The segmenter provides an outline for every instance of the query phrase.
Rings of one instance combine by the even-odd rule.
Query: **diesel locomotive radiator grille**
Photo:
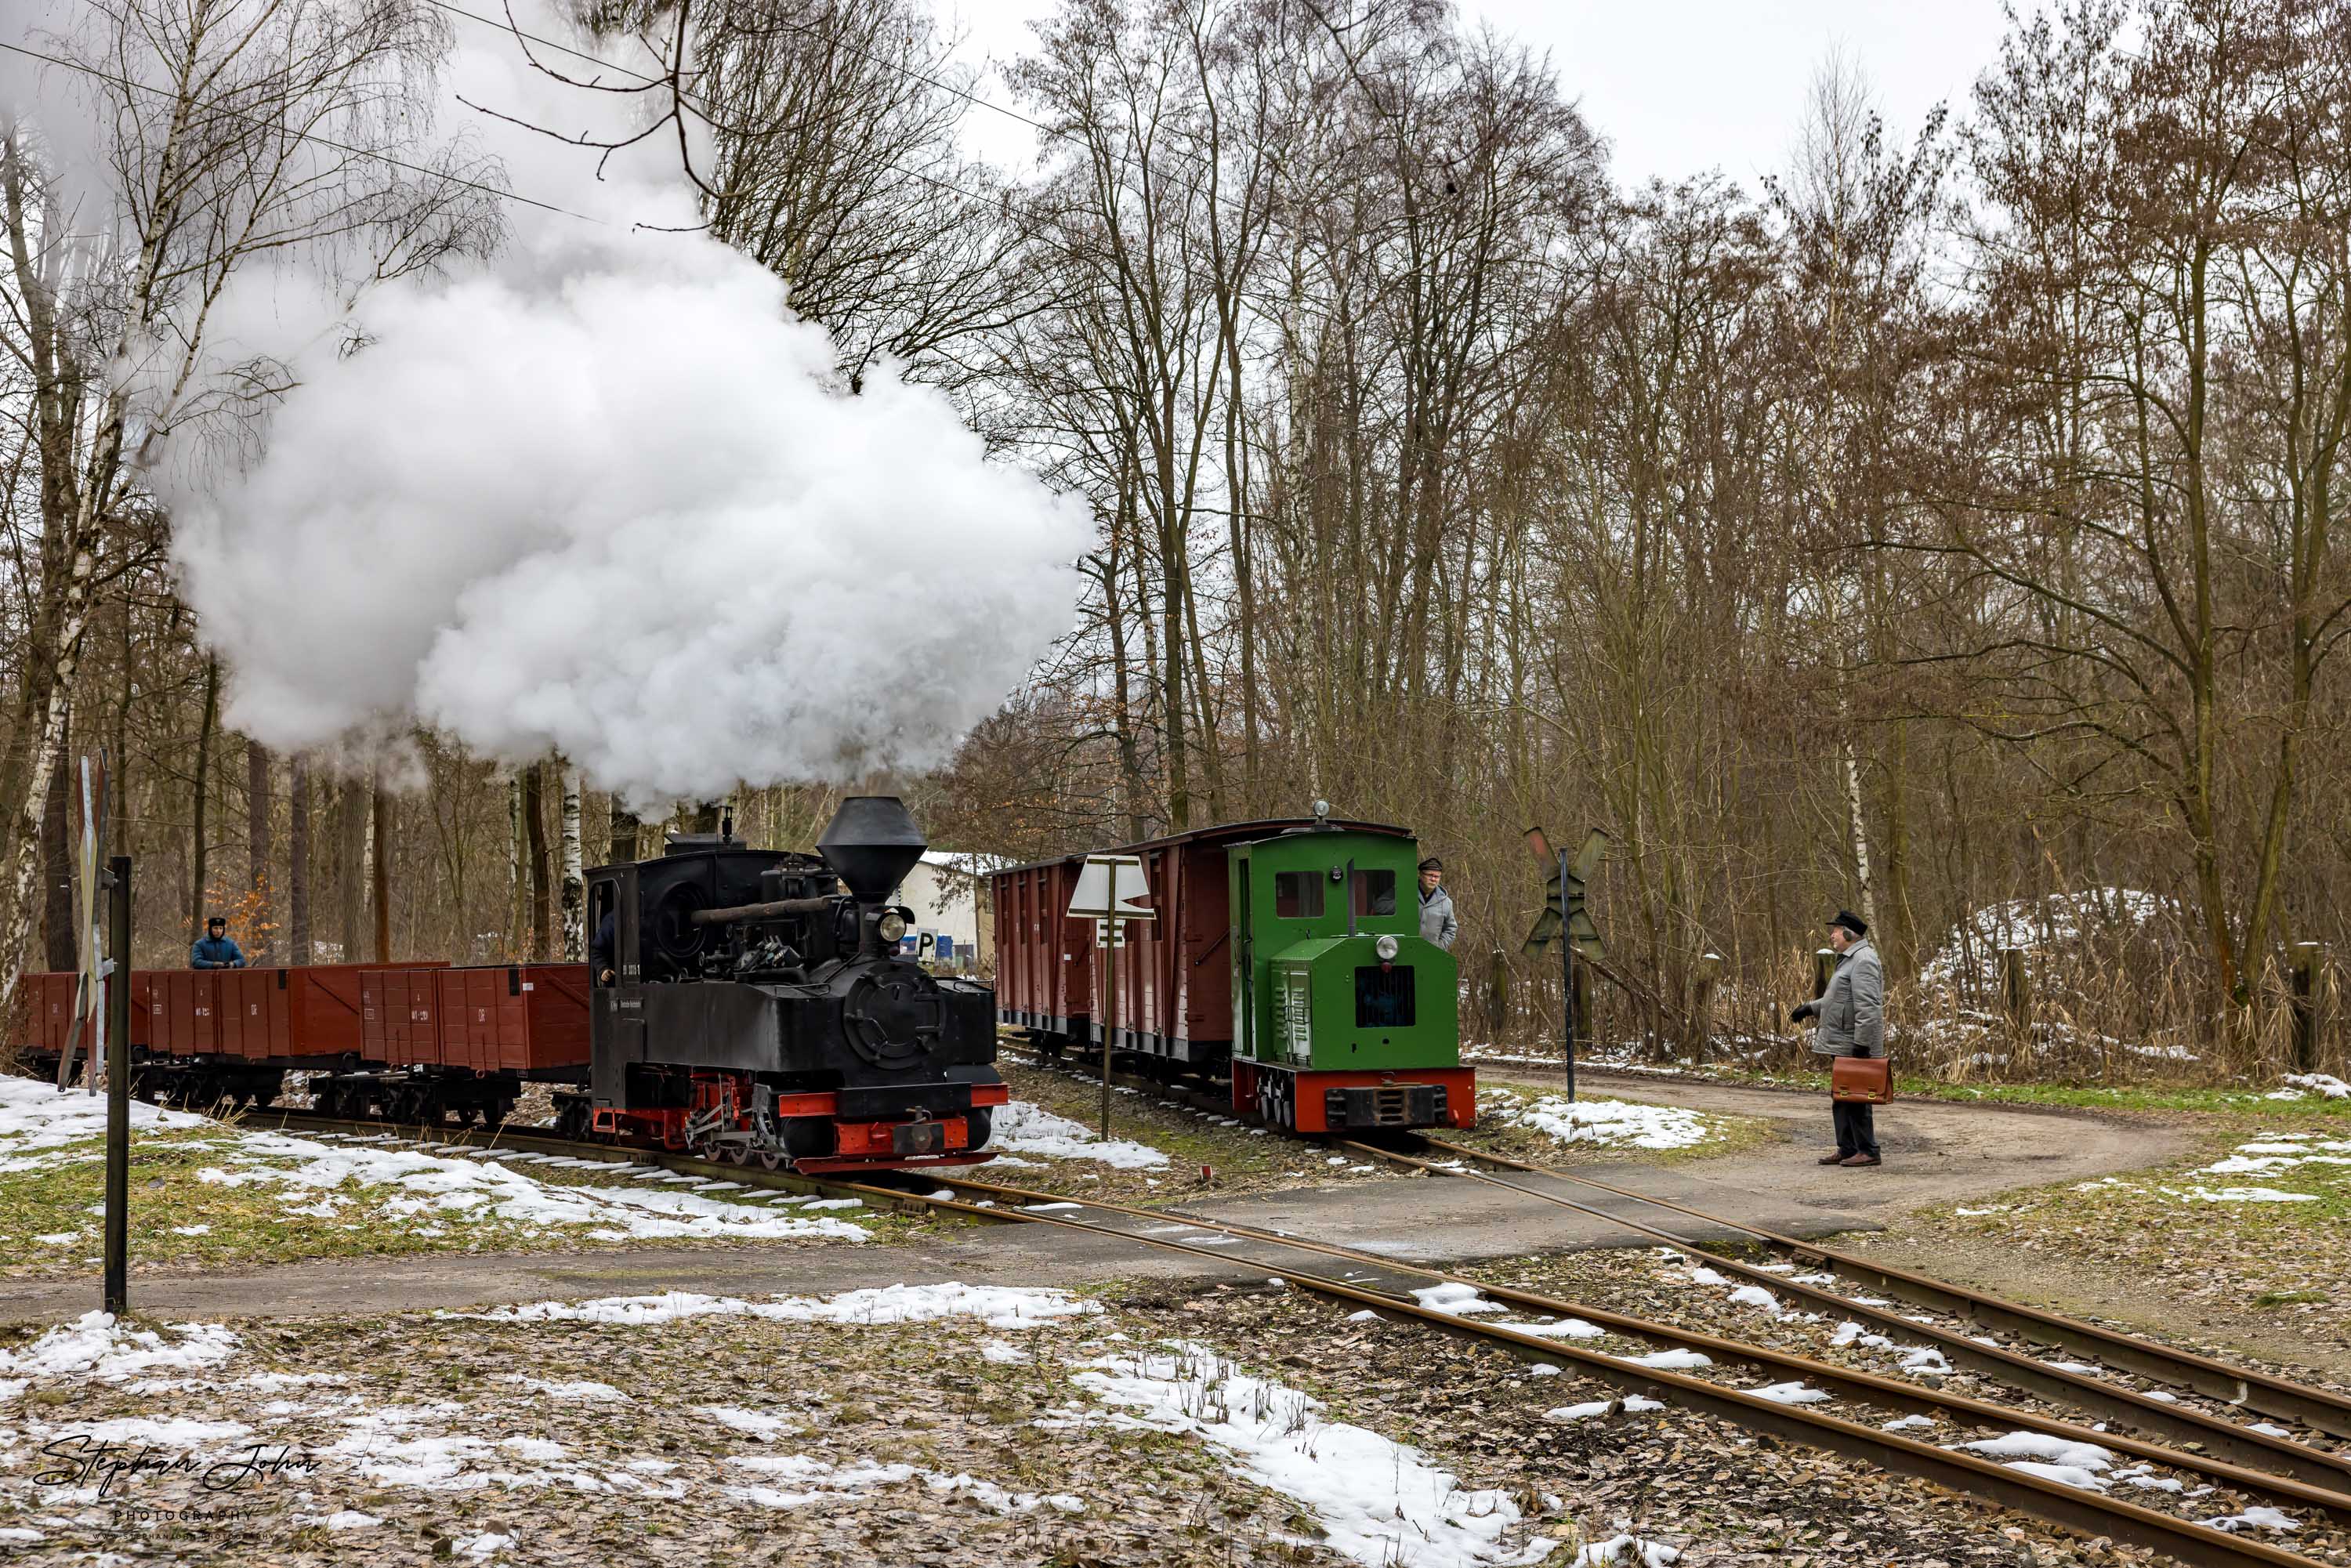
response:
[[[1415,1002],[1414,970],[1408,966],[1363,966],[1355,971],[1355,1024],[1360,1029],[1404,1028],[1415,1024]]]
[[[1324,1092],[1327,1125],[1332,1128],[1412,1127],[1436,1125],[1444,1119],[1448,1103],[1446,1086],[1431,1084],[1388,1084],[1361,1087],[1333,1087]]]

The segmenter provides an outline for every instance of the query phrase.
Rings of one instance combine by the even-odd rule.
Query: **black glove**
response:
[[[1818,1010],[1816,1003],[1808,1001],[1791,1009],[1789,1015],[1791,1023],[1802,1023],[1816,1017]]]

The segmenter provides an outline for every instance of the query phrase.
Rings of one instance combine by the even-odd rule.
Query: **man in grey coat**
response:
[[[1811,1051],[1827,1056],[1873,1057],[1884,1052],[1884,982],[1881,960],[1866,936],[1867,927],[1858,916],[1841,909],[1829,924],[1828,940],[1841,956],[1823,994],[1791,1011],[1792,1021],[1818,1020]],[[1832,1101],[1837,1149],[1818,1163],[1853,1167],[1876,1166],[1882,1163],[1874,1130],[1874,1107],[1867,1103]]]
[[[1423,938],[1449,952],[1458,936],[1458,923],[1450,897],[1442,885],[1443,867],[1440,860],[1432,856],[1419,862],[1420,934]]]

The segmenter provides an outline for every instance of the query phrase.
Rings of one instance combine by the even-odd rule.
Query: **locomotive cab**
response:
[[[985,985],[930,974],[897,951],[910,915],[888,900],[925,844],[904,804],[890,796],[846,800],[812,854],[750,849],[728,834],[672,834],[660,859],[598,868],[589,874],[591,1067],[589,1092],[559,1107],[570,1129],[653,1141],[733,1163],[825,1170],[976,1162],[989,1134],[991,1108],[1008,1098],[996,1068],[993,994]]]

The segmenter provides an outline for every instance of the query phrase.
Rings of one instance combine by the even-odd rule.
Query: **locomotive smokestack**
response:
[[[870,905],[884,901],[926,849],[926,841],[899,797],[847,797],[818,841],[818,849],[860,905]]]

